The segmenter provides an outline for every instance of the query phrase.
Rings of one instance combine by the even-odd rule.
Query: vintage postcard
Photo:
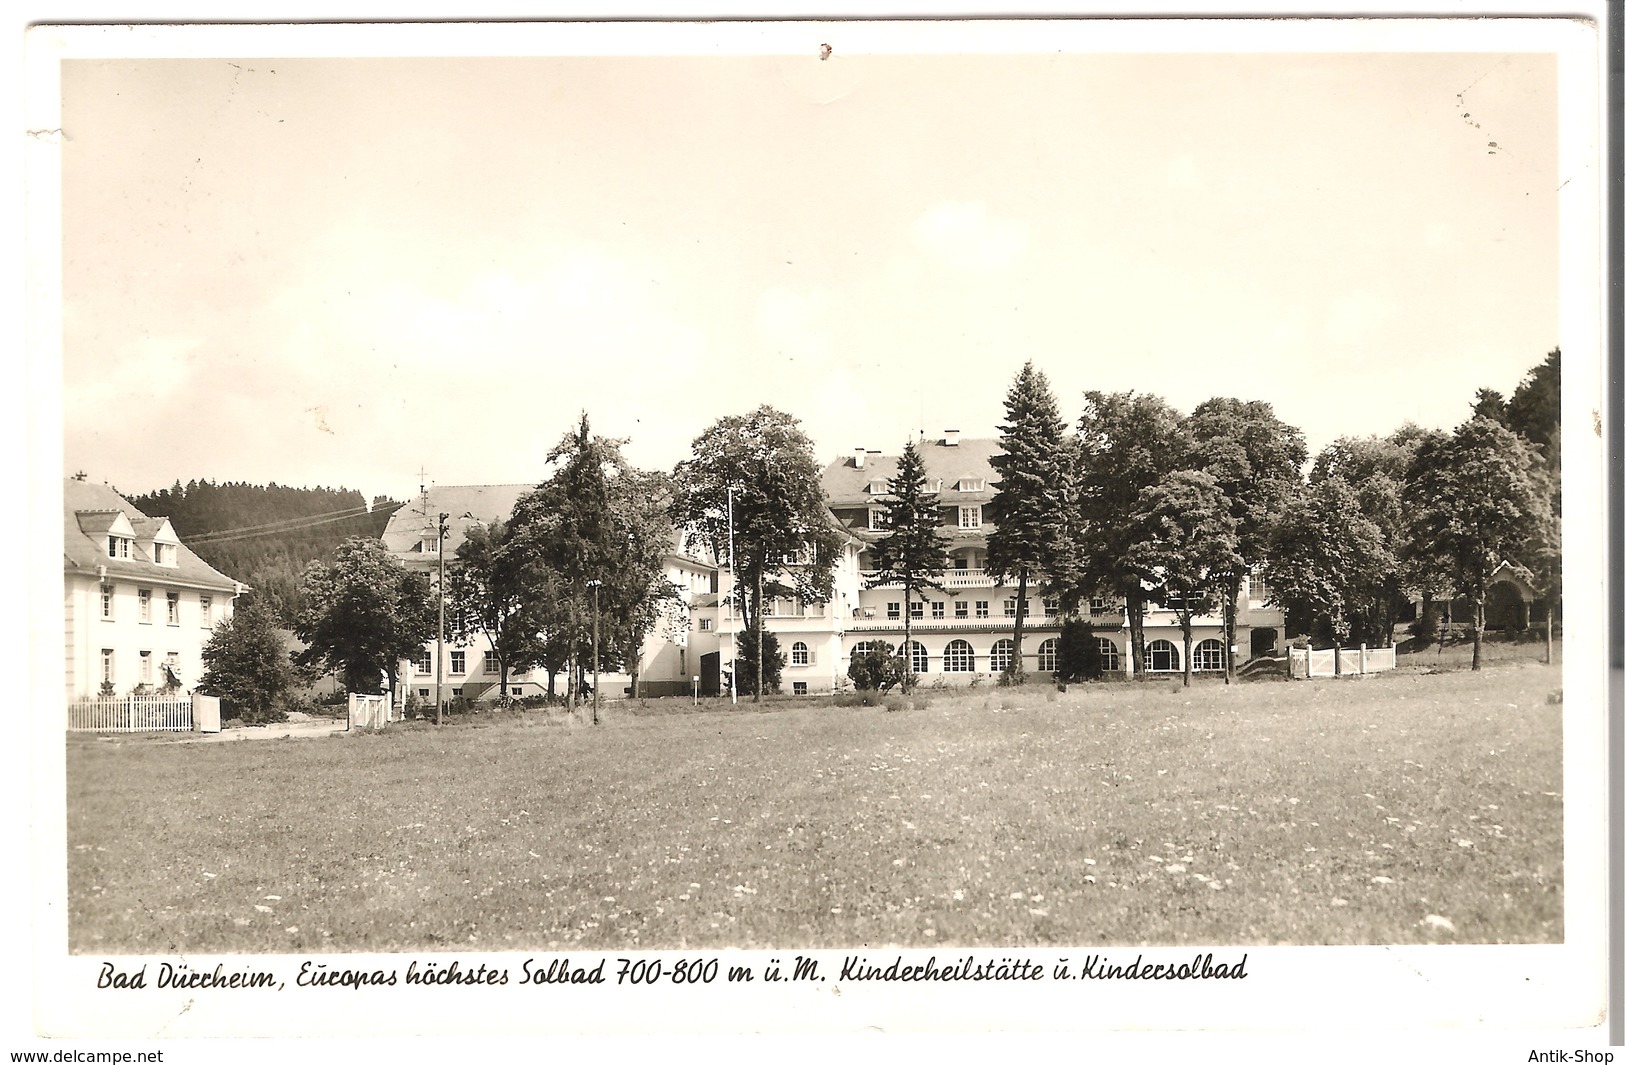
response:
[[[185,1053],[197,1038],[266,1039],[248,1053],[337,1053],[323,1038],[838,1033],[1402,1032],[1606,1043],[1601,26],[1581,18],[702,21],[34,27],[27,34],[29,710],[15,771],[30,781],[28,990],[39,1044]]]

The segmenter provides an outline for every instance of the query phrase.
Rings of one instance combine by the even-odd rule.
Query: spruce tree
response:
[[[987,537],[987,569],[1000,583],[1014,576],[1018,584],[1012,655],[1006,677],[1018,684],[1024,671],[1022,647],[1029,585],[1037,578],[1052,586],[1070,565],[1071,532],[1069,522],[1073,492],[1074,448],[1045,375],[1028,362],[1023,366],[1005,399],[1006,421],[1000,427],[1002,452],[989,460],[1000,477],[986,512],[994,527]]]
[[[868,580],[869,587],[890,584],[902,585],[904,593],[904,649],[911,643],[911,603],[916,593],[929,589],[945,591],[939,579],[948,566],[948,540],[939,533],[940,515],[936,493],[927,491],[924,463],[914,443],[910,441],[903,450],[895,476],[888,481],[889,497],[885,505],[890,532],[876,544],[872,552],[877,570]],[[912,661],[902,675],[905,694],[913,685]]]

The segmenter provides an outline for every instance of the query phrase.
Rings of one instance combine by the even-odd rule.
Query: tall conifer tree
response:
[[[1029,585],[1037,578],[1049,585],[1069,563],[1071,492],[1074,449],[1046,377],[1028,361],[1018,375],[1005,400],[1006,420],[1000,427],[1002,452],[989,460],[1000,478],[986,510],[994,528],[988,536],[987,569],[1001,582],[1013,576],[1018,581],[1012,656],[1006,674],[1018,684],[1024,671],[1023,642]]]
[[[903,688],[906,693],[913,684],[912,660],[910,656],[912,601],[916,593],[929,589],[945,591],[939,579],[948,566],[948,540],[938,532],[940,516],[936,493],[927,491],[924,464],[914,442],[910,441],[903,451],[895,476],[888,481],[889,497],[885,505],[890,531],[872,550],[876,571],[868,581],[870,587],[887,584],[900,584],[904,591],[904,651]]]

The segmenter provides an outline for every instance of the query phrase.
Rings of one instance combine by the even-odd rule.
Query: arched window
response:
[[[902,649],[900,653],[908,657],[911,671],[915,673],[926,673],[928,668],[928,656],[924,647],[917,641],[909,641]]]
[[[1169,641],[1160,639],[1151,642],[1147,647],[1148,671],[1159,672],[1171,672],[1180,669],[1178,649]]]
[[[975,668],[974,653],[969,643],[963,640],[956,639],[948,644],[944,652],[944,663],[943,668],[945,672],[973,672]]]
[[[1011,639],[1001,639],[994,644],[991,650],[989,658],[989,670],[994,673],[1002,673],[1009,670],[1013,654],[1014,645]]]
[[[850,658],[854,660],[860,657],[868,655],[874,648],[874,643],[871,641],[859,641],[854,646],[851,652]]]
[[[1057,638],[1050,638],[1041,642],[1037,650],[1037,669],[1042,672],[1053,672],[1056,668],[1056,660]]]
[[[1192,666],[1194,670],[1222,671],[1224,667],[1223,647],[1220,641],[1216,639],[1208,639],[1200,642],[1193,650]]]
[[[810,659],[809,648],[805,642],[797,641],[792,645],[790,658],[792,666],[808,666]]]
[[[1116,644],[1111,640],[1105,637],[1097,637],[1097,645],[1100,656],[1102,670],[1106,672],[1115,672],[1121,669],[1120,653]]]

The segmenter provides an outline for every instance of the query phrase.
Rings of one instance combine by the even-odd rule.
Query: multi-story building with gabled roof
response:
[[[985,514],[998,482],[990,459],[1001,451],[997,439],[960,439],[958,431],[948,430],[938,437],[921,439],[916,446],[924,465],[928,491],[936,492],[942,518],[941,531],[948,541],[951,568],[939,580],[945,592],[929,592],[911,604],[911,646],[902,648],[904,599],[900,585],[868,585],[874,568],[867,550],[860,555],[861,580],[848,633],[848,654],[869,639],[883,639],[904,654],[927,682],[965,683],[1004,672],[1014,654],[1013,631],[1018,608],[1016,588],[999,583],[985,570],[987,538],[995,529]],[[884,536],[889,479],[895,476],[900,456],[857,449],[826,467],[820,478],[831,510],[851,532],[871,541]],[[1029,584],[1022,653],[1025,672],[1053,672],[1061,618],[1054,603]],[[1120,601],[1096,598],[1089,603],[1089,619],[1095,626],[1104,665],[1113,672],[1132,670],[1127,624]],[[1252,650],[1255,631],[1272,646],[1283,622],[1279,610],[1265,605],[1266,591],[1259,582],[1246,582],[1238,606],[1236,644],[1242,658]],[[1145,618],[1148,672],[1182,671],[1182,638],[1174,611],[1152,607]],[[1225,661],[1221,618],[1201,617],[1193,629],[1193,670],[1223,670]]]
[[[247,587],[209,566],[181,542],[167,518],[147,516],[109,486],[69,478],[64,483],[64,549],[65,685],[69,699],[112,692],[121,696],[140,689],[156,690],[172,684],[189,690],[203,675],[202,650],[217,623],[231,617],[234,601]]]

